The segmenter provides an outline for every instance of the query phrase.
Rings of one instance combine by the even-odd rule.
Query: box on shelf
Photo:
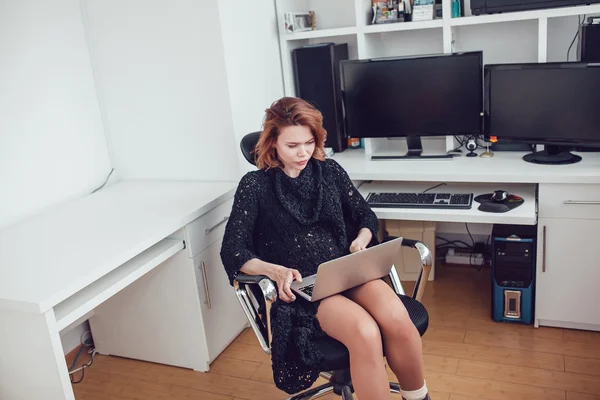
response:
[[[385,2],[375,1],[372,2],[373,15],[372,20],[372,24],[379,24],[390,23],[403,22],[405,18],[404,17],[405,9],[403,0],[394,0]]]
[[[307,12],[286,12],[284,15],[285,32],[290,33],[307,31],[316,30],[315,11],[309,11]]]
[[[436,222],[422,221],[386,220],[381,220],[380,223],[384,224],[384,229],[388,235],[401,237],[409,239],[421,241],[428,247],[431,252],[433,263],[430,275],[428,281],[434,280],[435,272],[435,250]],[[402,247],[395,265],[398,273],[402,281],[415,281],[418,277],[421,267],[421,263],[419,253],[413,249]]]

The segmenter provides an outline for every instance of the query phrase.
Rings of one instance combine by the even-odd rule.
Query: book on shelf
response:
[[[435,7],[435,0],[415,0],[413,8],[412,19],[414,21],[426,21],[434,19]]]

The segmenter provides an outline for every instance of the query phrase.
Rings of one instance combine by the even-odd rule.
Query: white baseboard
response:
[[[600,331],[600,325],[594,324],[578,323],[558,321],[539,319],[539,326],[544,326],[560,328],[573,329],[591,331]]]

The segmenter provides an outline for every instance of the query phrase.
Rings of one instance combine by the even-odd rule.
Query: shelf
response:
[[[420,208],[382,208],[372,207],[373,211],[380,220],[390,219],[397,220],[468,223],[500,224],[535,225],[537,221],[536,206],[536,184],[523,184],[511,183],[502,185],[503,189],[522,197],[525,201],[521,206],[512,210],[508,213],[490,213],[478,210],[479,204],[474,200],[471,209],[454,210],[450,209]],[[423,182],[387,182],[375,181],[360,185],[359,192],[365,199],[370,192],[382,193],[410,192],[419,193],[431,187],[431,183]],[[450,183],[440,188],[432,190],[431,193],[472,193],[476,196],[482,194],[493,192],[498,185],[487,183]],[[424,162],[415,160],[415,165]],[[457,160],[448,162],[454,164]],[[414,161],[399,161],[402,163]]]
[[[57,305],[54,308],[58,329],[60,331],[91,311],[112,296],[135,281],[148,272],[184,248],[184,243],[180,240],[165,239],[127,262],[111,272]]]
[[[351,58],[363,59],[376,58],[391,58],[409,54],[452,53],[454,49],[475,49],[483,51],[487,59],[505,63],[520,62],[524,60],[542,62],[556,59],[560,45],[566,48],[573,37],[576,21],[573,22],[573,32],[570,27],[570,23],[555,23],[559,18],[567,19],[582,15],[590,16],[600,14],[600,4],[584,5],[508,12],[455,18],[451,18],[450,0],[443,0],[444,17],[427,21],[414,21],[382,24],[370,24],[370,11],[366,7],[365,0],[354,0],[354,11],[349,8],[346,0],[315,1],[309,4],[318,4],[323,7],[322,16],[327,16],[326,23],[320,26],[335,28],[287,34],[283,30],[283,20],[279,21],[279,39],[283,69],[284,93],[291,96],[295,93],[292,51],[299,47],[310,43],[339,42],[350,42]],[[287,0],[276,0],[279,14],[291,8],[291,4],[301,4]],[[339,14],[334,11],[343,3],[348,13]],[[459,26],[480,26],[484,28],[463,28],[460,35],[456,36]],[[350,17],[353,11],[355,21]],[[330,1],[337,6],[329,5]]]
[[[318,30],[292,33],[286,33],[282,34],[282,38],[287,41],[324,38],[329,37],[349,35],[353,35],[357,33],[356,27],[343,27],[345,28],[322,29]]]
[[[488,14],[476,16],[472,16],[450,19],[450,26],[461,26],[485,24],[518,21],[529,20],[533,20],[541,18],[552,18],[570,16],[574,16],[586,14],[595,14],[600,13],[600,4],[593,4],[595,5],[577,6],[526,11],[500,13],[498,14]]]
[[[393,32],[398,31],[419,30],[426,29],[443,28],[443,19],[436,19],[434,20],[426,21],[406,22],[390,23],[386,24],[370,25],[364,28],[364,33],[371,34],[369,33],[374,33]]]

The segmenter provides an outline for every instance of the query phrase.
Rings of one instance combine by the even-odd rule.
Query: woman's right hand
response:
[[[295,269],[287,268],[283,266],[277,266],[269,276],[270,279],[276,282],[279,291],[278,295],[280,299],[287,303],[295,301],[296,297],[290,288],[291,284],[294,279],[298,281],[298,282],[302,282],[302,277],[299,271]]]

